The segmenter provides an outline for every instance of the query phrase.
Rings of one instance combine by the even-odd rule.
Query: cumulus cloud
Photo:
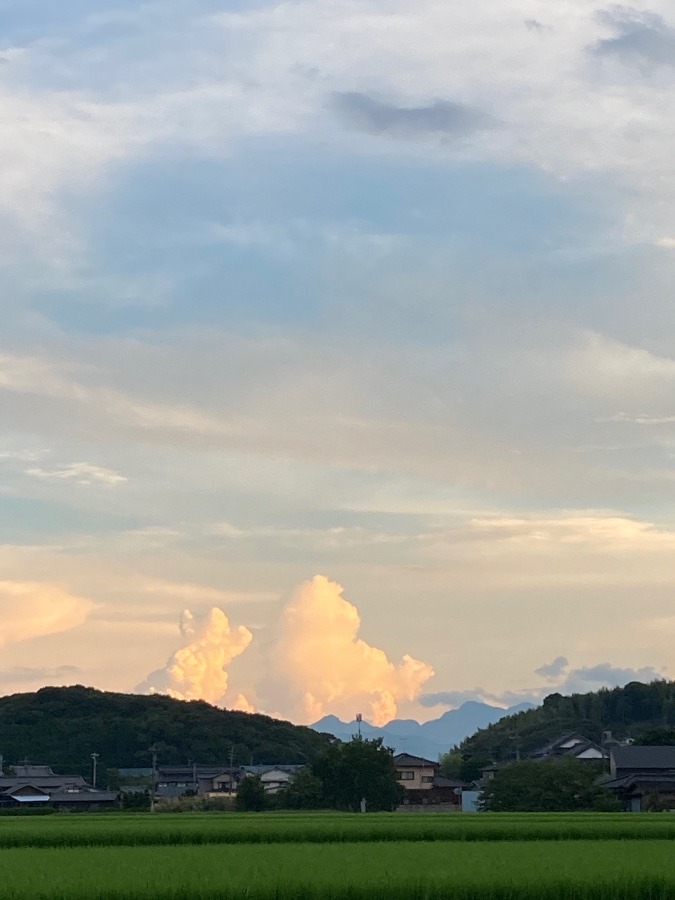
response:
[[[381,725],[396,717],[399,701],[416,699],[425,683],[434,673],[429,664],[405,655],[399,665],[391,662],[384,651],[370,645],[358,636],[361,621],[358,609],[343,597],[343,587],[323,576],[316,576],[296,590],[282,615],[280,636],[274,648],[272,664],[277,685],[275,696],[289,704],[293,717],[304,722],[313,722],[327,713],[350,719],[358,712],[375,725]]]
[[[226,704],[229,678],[226,667],[247,649],[252,640],[252,633],[243,625],[232,630],[227,615],[218,607],[213,607],[205,616],[197,616],[187,609],[181,613],[180,624],[181,634],[187,639],[187,643],[172,655],[163,669],[154,672],[136,689],[143,693],[164,693],[177,699],[188,700],[201,699],[213,704],[222,705]],[[240,695],[235,700],[238,708],[249,707],[246,699]]]
[[[332,94],[332,105],[341,119],[351,127],[372,134],[404,138],[427,137],[431,135],[442,135],[454,138],[470,135],[475,131],[491,127],[493,119],[476,108],[455,102],[440,100],[428,105],[416,106],[403,106],[381,100],[364,93],[355,92],[337,93]]]
[[[93,608],[93,604],[90,600],[76,596],[57,586],[46,583],[7,581],[0,581],[0,645],[25,641],[34,638],[67,631],[84,623]]]
[[[361,620],[357,608],[343,597],[343,587],[323,576],[317,576],[298,587],[283,609],[278,630],[261,651],[268,662],[271,678],[242,693],[238,685],[230,688],[227,666],[247,649],[252,640],[251,630],[243,626],[233,629],[222,609],[215,607],[201,619],[186,609],[181,615],[181,631],[188,643],[172,655],[164,668],[153,673],[136,689],[141,692],[164,693],[179,699],[203,699],[214,704],[249,712],[261,707],[276,714],[309,724],[329,713],[350,718],[359,710],[373,724],[382,724],[395,717],[399,702],[417,699],[423,684],[434,674],[431,666],[408,655],[399,663],[392,662],[384,651],[369,644],[358,636]]]

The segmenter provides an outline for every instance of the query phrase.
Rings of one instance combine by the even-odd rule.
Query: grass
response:
[[[270,845],[265,847],[250,845],[227,846],[36,849],[7,849],[0,854],[0,874],[3,900],[86,900],[204,900],[208,898],[262,900],[287,900],[309,898],[320,900],[432,900],[451,897],[455,900],[609,900],[671,900],[675,895],[675,856],[672,843],[664,841],[501,842],[446,843],[438,842],[412,844],[408,842]]]
[[[412,842],[486,842],[620,840],[675,840],[675,816],[665,814],[481,814],[477,815],[439,814],[414,815],[388,814],[357,815],[345,814],[196,814],[185,813],[156,815],[143,814],[111,815],[62,814],[44,818],[0,818],[0,848],[41,847],[93,847],[224,844],[364,843],[402,841]]]

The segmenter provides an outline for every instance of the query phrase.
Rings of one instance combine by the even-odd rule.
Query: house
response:
[[[259,777],[266,792],[271,794],[275,794],[284,787],[287,787],[294,774],[302,769],[302,765],[259,765],[255,766],[241,766],[246,776],[250,776]]]
[[[14,776],[0,776],[0,806],[33,806],[46,805],[69,809],[83,809],[92,810],[115,807],[118,803],[118,794],[114,792],[97,790],[86,783],[82,776],[60,776],[55,774],[50,766],[33,766],[24,765],[13,767]]]
[[[210,795],[215,794],[221,795],[235,793],[239,782],[244,775],[240,767],[231,767],[222,764],[215,766],[163,766],[158,768],[156,773],[155,790],[156,797],[178,797],[190,793]]]
[[[631,746],[612,747],[610,761],[611,780],[605,782],[603,786],[613,791],[617,796],[626,810],[633,811],[671,809],[675,811],[675,746]]]
[[[675,771],[675,746],[642,746],[631,745],[611,748],[610,771],[613,777],[618,778],[636,774],[647,775],[658,775]]]
[[[439,763],[405,753],[399,753],[393,757],[398,780],[406,790],[430,790],[433,785],[434,779],[439,769]]]
[[[427,805],[449,804],[455,806],[459,806],[461,796],[462,782],[446,778],[439,774],[439,763],[405,753],[401,753],[393,757],[398,780],[406,791],[404,805],[418,804]]]
[[[572,757],[585,762],[602,762],[609,759],[609,753],[606,749],[576,732],[566,732],[529,754],[530,759],[541,760],[565,756]]]

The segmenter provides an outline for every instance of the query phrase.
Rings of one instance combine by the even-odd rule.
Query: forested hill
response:
[[[203,764],[217,764],[229,761],[233,746],[235,764],[300,763],[313,760],[334,738],[328,735],[265,716],[220,709],[201,701],[183,701],[160,695],[146,696],[105,692],[81,686],[47,687],[36,692],[0,697],[0,752],[4,756],[5,766],[26,760],[34,764],[49,764],[59,773],[86,773],[91,765],[90,753],[99,752],[101,768],[146,767],[150,765],[149,747],[156,745],[159,764],[186,764],[188,760]]]
[[[642,734],[653,728],[675,728],[675,682],[656,681],[649,684],[631,682],[624,687],[568,696],[555,693],[548,696],[540,707],[509,716],[467,738],[461,745],[462,755],[481,762],[500,761],[514,758],[518,748],[523,755],[531,752],[566,731],[577,731],[590,740],[600,741],[604,731],[611,731],[614,738],[620,739],[631,737],[639,739]]]

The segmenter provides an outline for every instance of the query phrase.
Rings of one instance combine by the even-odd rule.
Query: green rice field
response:
[[[675,898],[675,817],[668,814],[472,815],[401,814],[356,816],[332,814],[246,815],[220,814],[135,815],[72,815],[0,820],[0,897],[15,900],[67,898],[101,900],[188,900],[200,898],[249,898],[253,900],[290,900],[294,898],[396,900],[423,900],[435,898],[513,900],[547,898],[597,900]]]

